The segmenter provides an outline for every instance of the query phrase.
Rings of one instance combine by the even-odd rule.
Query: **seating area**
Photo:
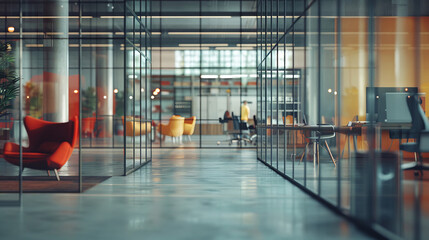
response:
[[[126,122],[124,124],[124,117],[122,117],[122,122],[125,127],[126,131],[125,134],[130,137],[137,136],[145,135],[151,133],[152,127],[152,123],[148,122],[136,117],[131,117],[129,116],[125,118]]]
[[[188,136],[189,143],[190,141],[191,143],[191,137],[193,134],[195,130],[196,122],[196,118],[197,117],[193,116],[189,118],[185,118],[178,115],[173,115],[169,120],[168,124],[162,124],[162,123],[158,125],[158,131],[161,136],[162,141],[165,141],[165,137],[167,136],[172,138],[173,143],[182,143],[182,139],[183,135]]]
[[[29,147],[22,147],[23,169],[28,168],[40,170],[46,170],[50,176],[50,170],[53,170],[58,181],[60,181],[60,179],[58,171],[66,164],[70,157],[76,144],[78,137],[78,118],[76,117],[72,120],[66,123],[55,123],[37,119],[29,116],[24,117],[24,123],[29,139]],[[20,145],[11,142],[7,142],[4,147],[3,155],[6,161],[12,164],[19,166],[20,164]]]

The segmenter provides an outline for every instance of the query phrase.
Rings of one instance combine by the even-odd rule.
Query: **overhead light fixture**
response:
[[[201,46],[206,47],[221,47],[225,46],[225,47],[229,45],[226,43],[217,43],[219,44],[213,43],[209,43],[207,44],[179,44],[179,47],[197,47]]]
[[[80,17],[78,16],[22,16],[22,19],[49,19],[62,18],[77,19]],[[18,19],[21,17],[19,16],[0,16],[0,19]],[[80,18],[94,18],[91,16],[83,16]]]
[[[208,50],[211,48],[207,47],[153,47],[150,49],[155,50]]]
[[[218,77],[218,75],[201,75],[200,78],[203,79],[217,79]]]
[[[284,78],[288,79],[299,78],[300,76],[301,75],[296,75],[286,74],[288,75],[284,75]]]
[[[219,50],[254,50],[254,48],[252,47],[217,47],[214,49]]]
[[[151,18],[156,19],[229,19],[233,17],[231,16],[151,16]]]
[[[117,94],[119,92],[118,89],[114,89],[114,93]]]
[[[169,35],[256,35],[256,32],[168,32]]]
[[[243,78],[248,76],[249,75],[240,74],[242,75],[238,74],[234,74],[236,75],[220,75],[220,78],[223,79],[228,79],[239,78]]]
[[[122,19],[125,17],[123,16],[100,16],[100,18],[107,18],[118,19]]]
[[[11,27],[8,27],[8,32],[11,33],[15,31],[15,28],[13,26],[9,26]]]

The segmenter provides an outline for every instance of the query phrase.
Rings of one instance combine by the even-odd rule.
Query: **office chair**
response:
[[[308,141],[303,152],[300,161],[301,163],[303,159],[309,145],[313,143],[313,162],[315,166],[316,160],[317,160],[318,165],[319,163],[320,145],[323,148],[325,148],[329,155],[335,167],[336,167],[336,162],[330,149],[329,145],[327,141],[328,140],[335,137],[336,136],[333,125],[328,125],[332,127],[332,132],[319,131],[305,130],[306,134],[305,133],[305,137]],[[307,120],[304,114],[303,116],[303,121],[305,122],[303,123],[307,125]],[[317,126],[322,125],[327,125],[325,124],[317,124]],[[324,146],[322,145],[320,144],[324,144]],[[310,134],[307,133],[309,132]]]
[[[423,165],[423,159],[421,153],[425,152],[429,152],[429,122],[420,104],[420,98],[416,95],[412,95],[407,97],[407,103],[411,116],[412,122],[412,126],[409,132],[416,139],[415,142],[408,142],[400,144],[400,150],[408,152],[414,152],[415,156],[415,161],[410,163],[405,163],[401,165],[402,170],[416,170],[415,174],[417,175],[419,170],[423,175],[423,170],[429,170],[429,166]]]
[[[257,124],[257,120],[256,115],[253,115],[253,117],[254,125],[247,126],[250,131],[250,142],[255,145],[257,144],[257,128],[256,130]]]

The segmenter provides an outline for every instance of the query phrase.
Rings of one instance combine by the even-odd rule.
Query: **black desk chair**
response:
[[[419,170],[423,174],[422,170],[429,170],[429,166],[425,166],[423,163],[423,159],[421,153],[425,152],[429,152],[429,122],[420,104],[421,101],[418,95],[413,95],[407,97],[407,104],[411,115],[412,121],[412,126],[409,132],[411,136],[415,137],[415,142],[409,142],[400,144],[400,150],[408,152],[415,152],[415,161],[410,163],[406,163],[401,165],[402,170],[415,170],[417,175]]]

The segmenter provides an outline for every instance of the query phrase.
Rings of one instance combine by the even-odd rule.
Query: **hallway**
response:
[[[154,150],[154,161],[128,177],[113,177],[82,194],[24,194],[23,208],[0,208],[0,239],[45,239],[49,236],[58,239],[195,239],[201,240],[212,239],[369,239],[353,226],[321,205],[297,188],[257,161],[254,150],[218,149],[189,150],[184,149],[164,150]]]

